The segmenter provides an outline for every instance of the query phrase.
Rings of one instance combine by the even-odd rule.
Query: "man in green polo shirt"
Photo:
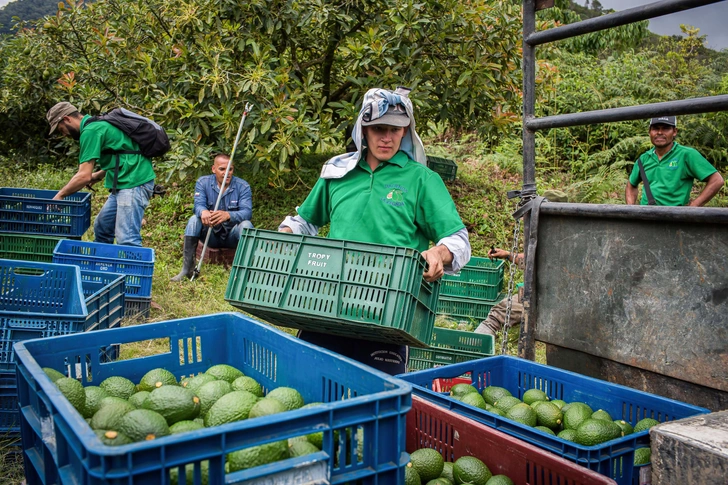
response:
[[[105,185],[111,192],[106,202],[94,222],[95,242],[112,243],[116,240],[117,244],[135,246],[142,246],[141,228],[144,212],[153,193],[155,176],[151,160],[139,154],[139,146],[126,134],[106,121],[97,121],[89,123],[90,116],[81,114],[74,106],[67,102],[59,102],[48,111],[46,116],[50,126],[50,134],[57,130],[61,135],[80,141],[79,166],[78,171],[54,198],[59,200],[99,181],[105,178]],[[116,156],[113,152],[120,152],[117,184],[114,188],[114,179]],[[96,164],[100,170],[94,171]]]
[[[671,206],[702,206],[709,202],[724,185],[723,177],[717,171],[697,150],[681,145],[674,141],[677,134],[676,116],[662,116],[651,119],[649,130],[650,139],[654,147],[640,156],[647,184],[646,185],[640,172],[639,163],[635,163],[625,190],[626,204],[637,204],[639,182],[643,182],[643,193],[639,204],[648,206],[649,200],[646,186],[648,186],[654,200],[654,205]],[[693,184],[696,179],[707,183],[700,194],[691,201],[690,196]]]
[[[393,92],[382,89],[371,89],[366,93],[352,136],[358,151],[331,158],[323,167],[321,176],[304,202],[297,210],[298,215],[286,217],[278,230],[300,234],[317,235],[319,227],[330,223],[329,237],[333,238],[413,248],[421,252],[429,267],[423,278],[434,282],[446,272],[455,273],[470,260],[470,246],[467,231],[440,176],[427,168],[423,145],[416,133],[411,102],[408,97],[409,90],[400,88]],[[302,331],[300,338],[337,352],[391,374],[406,372],[407,346],[353,339]],[[430,242],[436,243],[431,249]]]

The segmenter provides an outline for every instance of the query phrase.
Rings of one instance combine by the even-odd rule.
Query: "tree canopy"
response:
[[[76,156],[77,145],[47,135],[46,110],[55,103],[64,99],[93,114],[121,105],[152,118],[166,128],[173,141],[172,150],[157,164],[158,172],[177,179],[192,178],[208,168],[211,151],[230,150],[246,101],[254,104],[237,157],[238,164],[269,172],[272,184],[278,184],[281,172],[298,169],[303,152],[326,152],[346,145],[363,93],[372,87],[410,86],[420,131],[474,132],[492,146],[519,144],[521,101],[521,4],[514,0],[448,0],[416,2],[412,0],[294,0],[253,0],[245,3],[232,0],[99,0],[93,3],[59,3],[57,12],[36,22],[20,22],[15,35],[0,39],[0,153],[18,160],[63,161]],[[540,116],[728,93],[728,54],[707,50],[698,28],[683,26],[683,37],[650,36],[643,22],[537,48],[537,112]],[[540,166],[575,172],[586,178],[629,164],[646,145],[644,123],[629,122],[551,130],[537,135]],[[680,141],[694,145],[715,164],[728,165],[728,120],[723,112],[681,120]],[[539,12],[538,30],[605,13],[597,1],[579,9],[567,0],[556,0],[556,7]]]
[[[300,151],[344,144],[364,90],[378,86],[392,88],[402,84],[413,89],[420,124],[444,122],[455,128],[497,130],[500,117],[520,110],[520,8],[511,1],[477,0],[465,3],[455,0],[437,2],[340,0],[335,2],[262,0],[239,2],[231,0],[134,0],[130,1],[102,0],[91,4],[61,4],[56,16],[23,25],[17,35],[0,45],[0,111],[7,115],[4,130],[15,132],[2,138],[3,148],[47,153],[55,148],[43,138],[45,110],[57,101],[68,100],[84,111],[102,111],[119,104],[152,117],[174,135],[173,149],[164,162],[166,169],[182,178],[207,165],[210,150],[230,148],[246,100],[255,104],[242,148],[247,161],[276,173],[296,167]]]

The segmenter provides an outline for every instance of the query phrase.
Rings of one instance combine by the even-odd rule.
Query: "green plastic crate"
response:
[[[53,251],[60,238],[40,236],[33,236],[18,234],[10,234],[0,233],[0,258],[4,259],[43,262],[52,263]]]
[[[422,277],[426,261],[413,249],[251,229],[242,232],[224,298],[234,306],[277,325],[348,337],[425,347],[431,340],[440,283],[428,283]]]
[[[470,261],[457,274],[453,275],[445,274],[442,281],[454,281],[464,283],[473,283],[489,285],[502,285],[504,274],[504,261],[500,260],[495,260],[485,257],[471,257]]]
[[[495,300],[501,291],[503,286],[503,277],[494,285],[489,284],[458,281],[448,279],[441,282],[440,296],[468,298],[472,299]]]
[[[503,292],[494,300],[481,300],[452,297],[445,297],[441,296],[438,301],[437,313],[445,316],[461,318],[469,318],[477,320],[481,320],[485,319],[492,308],[506,296]]]
[[[428,369],[435,367],[484,358],[494,355],[494,339],[492,335],[478,334],[471,332],[434,327],[430,348],[426,349],[414,348],[410,350],[408,365],[408,371]]]
[[[457,164],[451,160],[437,157],[427,156],[427,167],[439,174],[444,181],[451,181],[455,180],[457,171]]]

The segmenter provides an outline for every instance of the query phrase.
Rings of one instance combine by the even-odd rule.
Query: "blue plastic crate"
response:
[[[270,326],[236,313],[224,313],[144,325],[143,329],[135,326],[18,343],[15,348],[18,358],[18,395],[21,408],[22,447],[26,458],[26,478],[29,485],[59,483],[93,484],[109,483],[169,485],[169,469],[209,460],[210,484],[237,483],[287,471],[293,472],[311,457],[302,457],[225,475],[223,458],[231,451],[318,431],[323,431],[323,451],[312,456],[316,461],[326,460],[331,484],[402,484],[407,458],[405,451],[406,412],[411,408],[411,387],[402,381],[334,353],[299,340]],[[220,363],[233,365],[260,382],[266,390],[286,385],[298,389],[306,402],[323,402],[323,405],[117,447],[105,446],[44,373],[41,367],[50,367],[79,377],[84,385],[96,385],[109,376],[120,375],[137,382],[150,369],[163,366],[179,378],[205,371],[208,367]],[[124,344],[161,338],[167,348],[157,355],[104,363],[99,360],[98,349],[114,344]],[[357,450],[359,428],[363,434],[362,459],[345,450]]]
[[[0,231],[31,234],[55,235],[69,237],[81,237],[90,226],[91,210],[91,194],[84,192],[79,192],[71,195],[62,200],[52,200],[58,191],[18,188],[8,188],[2,187],[0,191]]]
[[[151,297],[152,277],[154,269],[155,255],[152,248],[119,245],[69,240],[60,240],[53,251],[53,262],[57,263],[78,265],[82,270],[87,270],[125,274],[126,295],[134,297]]]
[[[83,295],[79,268],[75,266],[10,260],[0,260],[0,372],[13,372],[15,368],[12,346],[14,342],[35,338],[50,337],[84,331],[88,325],[93,325],[97,322],[88,319],[88,312]]]
[[[82,288],[89,317],[93,319],[94,325],[86,327],[85,331],[100,329],[116,328],[124,317],[125,303],[125,276],[120,274],[81,270]]]
[[[121,274],[81,270],[82,286],[89,316],[87,318],[94,323],[87,325],[86,331],[117,328],[125,316],[126,307],[125,288],[125,276]],[[119,353],[119,345],[114,345],[100,350],[107,360],[115,360]]]
[[[11,296],[14,303],[16,298],[34,298],[27,303],[38,307],[33,319],[18,317],[18,313],[12,312],[17,318],[5,321],[0,330],[3,348],[7,348],[9,353],[2,352],[3,360],[0,367],[0,436],[19,437],[20,430],[17,414],[17,396],[15,380],[15,367],[12,351],[12,344],[17,341],[45,336],[118,327],[123,317],[124,307],[124,276],[116,274],[80,271],[81,288],[87,315],[59,322],[58,317],[53,311],[46,312],[43,307],[46,302],[55,308],[54,298],[60,299],[61,295],[56,290],[64,291],[63,284],[68,281],[70,290],[74,289],[78,267],[45,263],[36,264],[17,261],[0,261],[0,270],[3,276],[2,295],[0,299],[1,309],[15,308],[4,299]],[[100,349],[102,361],[114,360],[118,355],[118,345]],[[47,289],[56,283],[54,291]],[[47,296],[49,301],[39,301],[34,299],[43,300]],[[74,291],[68,291],[68,297],[72,295]],[[0,310],[0,320],[4,313]],[[54,334],[54,326],[59,332]]]
[[[151,297],[147,298],[139,298],[127,297],[125,301],[124,317],[132,319],[139,322],[144,322],[148,318],[152,299]]]
[[[17,394],[16,377],[15,372],[0,372],[0,439],[3,441],[12,441],[20,438]]]
[[[620,485],[632,485],[639,468],[633,466],[634,452],[636,448],[649,445],[649,432],[645,431],[633,434],[594,446],[583,446],[546,434],[527,426],[450,398],[447,392],[458,377],[468,373],[472,376],[472,384],[480,391],[488,386],[494,385],[506,388],[516,397],[521,398],[527,389],[538,388],[545,392],[552,399],[560,399],[567,402],[578,401],[586,402],[594,409],[604,409],[615,419],[622,419],[633,425],[642,418],[649,417],[663,422],[711,412],[706,409],[571,372],[508,356],[497,356],[483,359],[400,375],[401,379],[413,384],[413,393],[429,401],[525,441],[612,478]],[[433,392],[433,386],[445,393]]]

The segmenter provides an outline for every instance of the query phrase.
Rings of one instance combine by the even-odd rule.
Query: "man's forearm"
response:
[[[85,187],[92,181],[93,175],[85,173],[76,173],[71,179],[56,195],[56,197],[64,198],[75,193],[79,191]]]
[[[699,207],[704,205],[710,201],[721,189],[724,185],[724,179],[717,171],[707,180],[706,185],[697,198],[690,202],[688,206]]]
[[[633,205],[637,203],[638,188],[631,185],[632,184],[628,181],[626,185],[625,192],[625,200],[627,205]]]

